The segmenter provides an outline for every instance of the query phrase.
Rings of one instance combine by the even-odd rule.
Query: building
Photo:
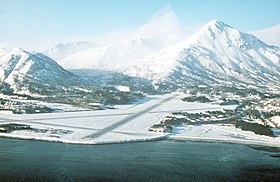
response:
[[[156,132],[165,132],[166,130],[166,126],[160,124],[156,124],[152,126],[147,130],[151,131]]]

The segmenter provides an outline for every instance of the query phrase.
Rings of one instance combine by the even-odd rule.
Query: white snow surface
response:
[[[51,132],[43,133],[38,133],[25,130],[21,130],[8,133],[0,133],[0,136],[5,137],[42,140],[68,143],[83,144],[91,144],[114,143],[141,141],[155,140],[167,138],[193,140],[214,140],[228,142],[240,142],[256,144],[262,144],[274,146],[279,144],[279,137],[273,138],[257,135],[251,132],[245,132],[230,126],[208,125],[189,126],[189,125],[175,128],[175,133],[171,135],[170,133],[159,133],[147,131],[149,127],[160,122],[167,115],[173,112],[183,111],[192,112],[201,112],[209,110],[222,110],[223,108],[232,109],[232,106],[223,107],[218,105],[197,103],[180,102],[180,99],[186,95],[180,93],[172,94],[151,96],[143,102],[139,102],[138,104],[122,106],[117,109],[113,110],[89,111],[83,112],[53,113],[47,114],[30,114],[18,115],[1,113],[0,119],[0,123],[16,123],[29,125],[33,128],[54,130],[57,129],[70,131],[69,133],[53,134]],[[103,130],[143,111],[147,111],[136,117],[131,119],[117,127],[110,130],[97,137],[89,137]],[[164,103],[161,102],[168,98],[172,98]],[[155,105],[159,107],[147,109]]]
[[[280,147],[280,137],[270,137],[262,135],[257,135],[252,132],[248,131],[244,131],[240,129],[235,128],[233,125],[213,124],[207,124],[203,125],[184,125],[180,127],[177,127],[175,133],[169,138],[174,139],[182,140],[203,141],[221,142],[236,143],[247,144],[260,145],[278,147]]]
[[[125,86],[120,85],[116,87],[119,91],[126,92],[130,92],[130,88],[126,86]]]
[[[25,61],[28,57],[28,55],[24,50],[15,48],[16,49],[5,49],[1,48],[0,51],[0,79],[2,83],[4,81],[11,82],[12,85],[13,83],[13,76],[14,78],[17,74],[20,78],[24,76],[30,67],[32,63],[33,62],[25,62]],[[16,59],[18,59],[18,64],[16,64],[9,60],[13,60]],[[12,67],[10,71],[9,69],[9,66]],[[16,72],[13,72],[13,70],[16,70]]]
[[[275,125],[276,126],[279,128],[280,128],[280,116],[275,116],[271,118],[271,120]]]

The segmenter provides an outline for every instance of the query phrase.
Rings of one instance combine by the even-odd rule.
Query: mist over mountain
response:
[[[56,46],[45,51],[42,53],[48,56],[53,59],[58,61],[73,54],[84,50],[93,48],[97,46],[98,45],[92,42],[80,41],[76,41],[78,42],[74,42],[60,43],[56,45]]]
[[[57,62],[41,53],[31,53],[21,49],[1,49],[0,60],[0,74],[1,82],[9,85],[12,90],[27,90],[32,85],[29,83],[40,85],[58,85],[62,86],[79,85],[98,85],[123,83],[125,85],[136,85],[143,88],[147,85],[150,89],[151,83],[156,87],[161,86],[177,89],[190,85],[207,84],[205,85],[239,83],[250,84],[260,86],[264,85],[279,84],[280,72],[280,51],[279,47],[269,45],[263,42],[256,37],[250,34],[244,33],[220,21],[214,20],[209,22],[194,35],[187,39],[167,47],[162,48],[162,43],[150,39],[139,37],[124,40],[105,46],[97,46],[96,44],[87,42],[80,42],[60,44],[45,53],[55,58]],[[111,77],[114,81],[107,80]],[[71,72],[64,69],[71,69]]]
[[[119,71],[119,68],[127,66],[132,62],[147,55],[152,52],[162,47],[161,43],[154,40],[138,37],[134,38],[123,40],[106,46],[102,46],[78,52],[58,61],[58,63],[67,69],[97,69],[111,71]]]
[[[274,45],[280,47],[280,24],[278,25],[276,25],[272,27],[264,29],[251,32],[250,33],[256,36],[267,43],[271,45]]]

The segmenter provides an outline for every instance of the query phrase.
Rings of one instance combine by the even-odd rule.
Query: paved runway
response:
[[[105,134],[126,123],[146,113],[149,111],[154,109],[166,102],[172,99],[178,95],[175,94],[165,99],[160,101],[160,102],[153,105],[139,112],[129,116],[121,120],[120,121],[109,126],[92,134],[85,137],[83,138],[92,138],[92,139],[100,137],[100,136]]]
[[[19,123],[28,125],[34,127],[63,128],[75,131],[75,128],[82,138],[79,139],[93,140],[102,138],[104,135],[112,133],[117,133],[129,135],[143,135],[147,133],[147,128],[163,119],[165,114],[176,112],[182,112],[215,109],[221,109],[217,106],[203,105],[199,107],[192,107],[192,104],[180,102],[181,95],[174,93],[161,97],[157,97],[146,102],[127,108],[112,110],[91,111],[62,113],[39,114],[27,115],[0,115],[0,123]],[[33,126],[31,124],[38,125],[40,126]]]

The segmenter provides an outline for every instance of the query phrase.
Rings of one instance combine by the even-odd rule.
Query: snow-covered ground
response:
[[[280,146],[280,137],[273,138],[264,136],[256,135],[254,133],[242,131],[231,126],[211,125],[188,125],[175,128],[175,134],[150,132],[148,128],[154,124],[158,123],[168,114],[181,111],[194,112],[202,112],[208,110],[220,110],[224,108],[229,109],[234,106],[222,106],[210,104],[182,102],[180,99],[186,95],[179,93],[150,96],[143,102],[139,102],[133,105],[125,105],[113,110],[85,111],[81,112],[52,113],[46,114],[28,114],[18,115],[1,113],[0,120],[0,124],[9,123],[13,123],[26,124],[31,126],[31,128],[42,129],[33,131],[29,130],[19,130],[8,133],[0,133],[0,136],[7,137],[52,141],[69,143],[90,144],[113,143],[153,140],[167,138],[193,140],[213,140],[231,142],[237,142],[268,145],[275,146]],[[40,132],[47,128],[49,132]]]
[[[262,145],[269,146],[280,147],[280,137],[272,137],[261,135],[257,135],[252,132],[248,131],[244,131],[240,129],[235,128],[233,125],[213,124],[205,124],[203,125],[186,125],[179,127],[176,128],[174,132],[170,137],[172,139],[184,140],[207,141],[225,142],[234,143],[250,144],[257,145]]]

